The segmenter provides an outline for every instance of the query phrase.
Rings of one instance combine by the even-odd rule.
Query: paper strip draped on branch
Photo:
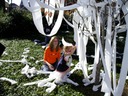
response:
[[[50,3],[53,2],[53,7],[52,4],[48,4],[44,3],[44,0],[40,1],[41,0],[23,0],[23,2],[26,8],[31,12],[32,12],[33,20],[36,27],[41,34],[46,35],[44,32],[41,10],[39,9],[44,8],[48,8],[45,10],[59,10],[59,12],[57,20],[51,32],[48,36],[50,36],[55,35],[58,31],[62,23],[64,10],[70,10],[75,8],[78,10],[73,13],[73,25],[64,18],[65,21],[73,28],[74,28],[74,41],[76,42],[77,50],[77,55],[79,55],[79,62],[75,68],[71,73],[75,71],[76,69],[80,69],[82,70],[84,75],[85,81],[89,81],[89,83],[94,83],[95,79],[96,68],[100,60],[101,60],[104,68],[104,72],[102,74],[102,83],[96,86],[102,86],[102,90],[105,94],[105,96],[110,96],[112,92],[113,96],[121,96],[124,86],[126,78],[128,67],[126,67],[127,63],[127,59],[126,58],[128,53],[126,50],[128,49],[127,46],[127,41],[125,45],[124,53],[119,81],[118,80],[118,84],[116,84],[116,70],[114,66],[115,66],[116,62],[116,52],[113,50],[116,49],[116,35],[117,33],[122,32],[128,30],[127,25],[128,27],[128,14],[127,16],[128,10],[128,0],[127,2],[123,2],[120,0],[113,0],[115,1],[107,0],[102,1],[104,2],[97,3],[93,0],[80,0],[75,4],[68,6],[64,6],[64,0],[50,0]],[[95,49],[95,55],[94,64],[91,76],[93,76],[93,78],[91,82],[90,82],[88,74],[88,70],[86,54],[86,47],[88,40],[89,36],[95,45],[94,51]],[[126,23],[127,24],[121,25],[120,21],[120,12],[119,12],[122,7],[122,11],[123,10]],[[72,45],[64,40],[64,38],[62,38],[62,42],[64,46],[68,46]],[[114,26],[112,21],[119,20],[119,24]],[[101,29],[102,27],[105,33],[106,31],[105,37],[102,36],[101,31],[102,33]],[[101,37],[104,39],[105,47],[102,44]],[[48,20],[49,26],[52,22],[52,17],[49,22]],[[48,11],[49,16],[54,15],[54,13],[50,14]],[[98,89],[98,87],[94,86],[93,89]],[[96,41],[94,38],[94,33],[96,36]],[[108,15],[104,15],[105,17],[101,16],[106,13]],[[126,36],[126,42],[128,39],[128,36]],[[111,77],[113,77],[113,81],[112,83]],[[55,8],[55,3],[57,6],[57,8]],[[113,37],[114,34],[114,39],[110,37]],[[114,7],[113,3],[114,4],[116,5]],[[114,32],[117,32],[115,35]],[[113,75],[110,74],[113,72]],[[107,21],[107,25],[106,23],[105,21]],[[101,24],[101,23],[105,25],[101,25]],[[113,41],[113,45],[111,44]],[[29,5],[30,2],[30,7]]]

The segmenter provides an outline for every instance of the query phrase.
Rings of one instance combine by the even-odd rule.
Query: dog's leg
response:
[[[79,69],[82,70],[82,69],[79,63],[77,63],[73,69],[68,73],[67,74],[68,78],[72,73],[73,75],[73,72]]]
[[[53,82],[57,84],[58,85],[62,85],[63,84],[63,80],[60,78],[56,78]]]
[[[50,87],[46,89],[46,92],[50,93],[56,88],[56,84],[54,82],[52,83],[48,82],[45,86],[46,86]]]
[[[68,78],[64,81],[71,84],[72,84],[76,86],[80,85],[79,84],[75,82]]]
[[[40,82],[38,83],[38,87],[43,87],[46,83],[55,79],[54,77],[50,77],[46,79],[44,79]]]

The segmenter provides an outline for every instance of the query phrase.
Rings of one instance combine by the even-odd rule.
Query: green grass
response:
[[[0,80],[0,96],[95,96],[95,95],[99,96],[103,96],[103,93],[99,92],[93,92],[92,89],[92,85],[85,87],[82,82],[83,76],[81,71],[80,70],[76,71],[72,74],[70,78],[74,81],[78,82],[80,85],[76,87],[76,86],[69,84],[65,83],[64,85],[58,85],[54,91],[49,94],[45,92],[46,87],[37,87],[37,85],[25,86],[22,85],[25,83],[31,82],[33,81],[40,80],[46,78],[46,76],[42,74],[34,76],[33,78],[28,78],[24,75],[21,74],[21,70],[25,65],[21,63],[2,63],[2,64],[0,67],[0,77],[6,77],[17,81],[17,84],[12,85],[9,82]],[[11,39],[9,40],[5,39],[1,39],[0,42],[1,43],[6,47],[6,49],[5,51],[9,54],[7,55],[2,55],[0,58],[0,59],[5,60],[20,60],[22,59],[21,55],[23,54],[25,48],[29,48],[30,49],[30,53],[29,51],[27,59],[31,64],[30,65],[31,67],[35,67],[39,70],[42,65],[42,63],[41,62],[37,64],[34,62],[37,60],[41,60],[43,56],[43,51],[40,45],[35,45],[33,41],[25,39],[24,40],[18,39]],[[75,60],[73,60],[73,63],[75,64],[78,62]],[[35,58],[34,60],[29,57],[33,57]]]
[[[84,77],[82,71],[80,70],[75,71],[70,77],[72,80],[80,84],[76,88],[76,86],[69,84],[65,83],[64,85],[57,85],[56,89],[52,92],[49,94],[45,92],[46,88],[47,87],[39,87],[36,85],[27,86],[23,86],[23,84],[30,82],[31,82],[44,79],[45,78],[47,78],[47,76],[42,74],[38,75],[35,76],[31,78],[27,78],[25,75],[21,74],[21,70],[25,65],[21,63],[5,63],[4,61],[0,67],[0,77],[6,77],[17,81],[17,84],[12,85],[9,82],[0,80],[0,96],[104,96],[104,95],[100,90],[96,92],[92,92],[93,84],[85,87],[83,84],[82,80]],[[43,50],[40,45],[35,45],[33,41],[34,39],[38,39],[42,41],[44,38],[42,35],[41,37],[38,33],[38,36],[34,35],[27,37],[17,38],[12,38],[8,39],[2,38],[0,39],[0,43],[2,43],[6,48],[5,52],[9,54],[5,55],[1,55],[0,59],[5,60],[20,60],[23,58],[21,57],[23,53],[25,48],[29,48],[30,52],[29,51],[27,59],[30,63],[30,67],[34,67],[38,70],[40,70],[41,65],[42,67],[42,62],[35,64],[36,60],[41,60],[43,57]],[[57,34],[59,37],[64,36],[66,41],[70,42],[70,40],[73,44],[73,40],[73,33],[72,32],[65,34],[61,33]],[[125,87],[124,89],[123,96],[128,96],[127,92],[128,90],[128,81],[126,81]],[[72,63],[77,64],[78,61],[74,59]],[[119,64],[117,64],[118,69],[120,70],[121,65]],[[89,61],[91,63],[93,60],[88,59],[88,63]],[[89,54],[91,49],[89,48],[88,47]],[[92,55],[95,52],[91,52]],[[32,56],[35,59],[31,59]],[[119,77],[119,74],[116,76]],[[92,48],[92,45],[91,46]]]

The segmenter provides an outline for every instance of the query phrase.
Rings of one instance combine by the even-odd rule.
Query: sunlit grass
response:
[[[82,71],[80,70],[75,71],[70,77],[72,80],[79,83],[79,86],[76,87],[76,86],[69,84],[65,83],[64,85],[58,85],[54,91],[49,94],[45,92],[46,88],[47,87],[37,87],[37,85],[25,86],[22,85],[25,83],[43,79],[47,77],[48,76],[42,75],[44,74],[37,75],[32,78],[27,78],[25,75],[21,74],[21,70],[25,65],[21,63],[5,63],[4,61],[0,67],[0,77],[4,77],[12,79],[17,81],[17,84],[12,85],[9,82],[0,80],[0,96],[95,96],[95,95],[99,96],[103,96],[103,93],[100,92],[100,90],[97,92],[93,92],[92,89],[92,85],[90,85],[86,87],[83,84],[82,80],[84,77]],[[39,64],[34,63],[37,61],[35,60],[41,60],[43,57],[43,50],[41,46],[39,45],[35,45],[35,43],[33,41],[25,39],[24,40],[14,39],[10,40],[2,39],[1,38],[0,43],[2,43],[6,48],[5,52],[8,54],[6,54],[1,56],[0,59],[3,60],[21,60],[25,48],[29,48],[30,51],[29,51],[27,59],[30,63],[30,67],[34,67],[38,70],[40,70],[41,65],[42,67],[42,62],[37,63]],[[126,86],[124,90],[125,93],[123,94],[126,94],[128,84],[126,81]],[[73,64],[77,64],[78,60],[73,59]],[[116,64],[120,67],[122,66],[120,64]],[[117,79],[119,77],[118,73],[117,75]],[[122,96],[126,96],[128,95],[124,95]]]
[[[74,81],[79,83],[80,85],[76,87],[76,86],[70,84],[58,85],[54,91],[49,94],[45,92],[46,87],[37,87],[37,85],[25,86],[22,85],[25,83],[43,79],[48,77],[42,74],[34,76],[36,77],[31,78],[27,78],[25,75],[21,74],[21,70],[25,65],[21,63],[4,63],[4,61],[0,67],[0,77],[4,77],[12,79],[17,81],[17,84],[12,85],[9,82],[0,80],[0,96],[90,96],[95,96],[92,94],[98,94],[98,96],[103,96],[103,94],[98,91],[99,92],[93,92],[92,89],[92,85],[91,85],[87,87],[83,86],[82,79],[84,78],[81,70],[78,70],[73,73],[70,78]],[[22,55],[24,51],[25,48],[29,48],[30,52],[29,51],[27,59],[30,63],[30,67],[36,67],[37,70],[40,70],[41,65],[42,67],[42,62],[41,62],[37,64],[34,62],[37,60],[41,60],[43,56],[43,50],[40,45],[35,45],[33,41],[29,40],[23,40],[15,39],[9,40],[1,39],[0,41],[6,48],[5,52],[7,53],[6,55],[2,55],[0,58],[2,60],[20,60],[22,59]],[[74,65],[75,64],[78,62],[77,60],[73,60]],[[31,59],[32,56],[35,59]]]

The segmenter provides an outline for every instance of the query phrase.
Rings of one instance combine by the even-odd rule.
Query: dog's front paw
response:
[[[79,86],[79,84],[78,83],[74,83],[75,86]]]
[[[46,90],[47,93],[51,93],[56,87],[56,84],[52,83],[50,84],[52,85],[48,88]]]

